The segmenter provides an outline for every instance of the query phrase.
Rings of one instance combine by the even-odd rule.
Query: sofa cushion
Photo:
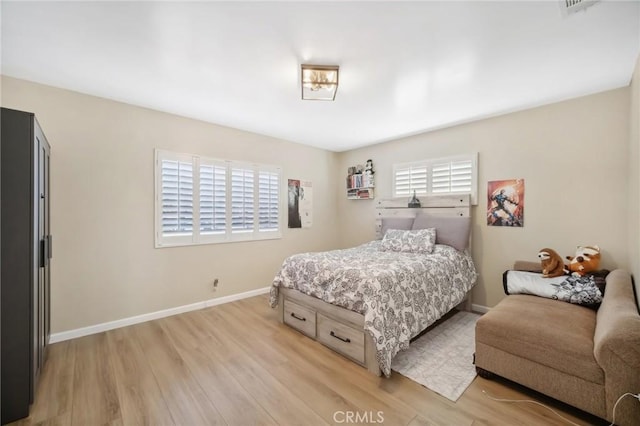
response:
[[[529,295],[512,295],[507,297],[478,320],[476,327],[476,341],[495,347],[512,354],[598,384],[604,384],[604,374],[594,357],[594,336],[596,321],[596,312],[585,307]]]

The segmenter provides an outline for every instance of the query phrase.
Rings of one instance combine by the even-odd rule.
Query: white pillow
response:
[[[381,243],[381,251],[403,252],[416,253],[432,253],[435,247],[436,235],[436,228],[427,228],[429,229],[411,230],[399,230],[391,229],[387,230]]]

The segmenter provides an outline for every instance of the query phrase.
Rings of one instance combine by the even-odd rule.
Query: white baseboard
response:
[[[472,311],[474,312],[483,313],[483,314],[488,312],[490,309],[489,307],[481,305],[476,304],[472,304],[471,307]]]
[[[267,293],[270,291],[270,287],[267,287],[236,294],[176,307],[108,322],[72,330],[50,334],[50,343],[54,343],[81,337],[148,321],[218,305],[227,303]]]

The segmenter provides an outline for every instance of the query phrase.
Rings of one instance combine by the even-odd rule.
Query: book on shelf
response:
[[[373,187],[370,176],[366,174],[356,174],[347,176],[346,184],[348,189],[355,188],[366,188]]]
[[[347,198],[352,199],[374,199],[373,188],[351,188],[347,190]]]

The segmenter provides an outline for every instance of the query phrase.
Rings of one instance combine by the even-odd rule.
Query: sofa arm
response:
[[[609,421],[613,420],[613,407],[620,396],[627,392],[635,394],[640,393],[640,317],[634,295],[631,277],[625,270],[615,270],[606,277],[605,295],[598,311],[594,340],[594,355],[598,363],[605,373],[605,388],[607,415]],[[640,403],[635,398],[627,397],[620,401],[616,409],[615,421],[617,425],[635,425],[640,417]]]

